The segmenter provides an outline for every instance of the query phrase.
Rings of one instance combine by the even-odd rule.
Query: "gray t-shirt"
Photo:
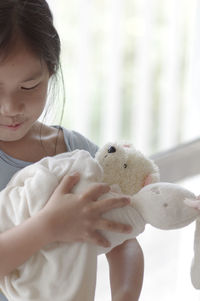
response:
[[[16,172],[25,167],[33,163],[21,160],[16,159],[8,155],[1,150],[0,151],[0,190],[2,190],[7,184],[11,178]],[[72,151],[76,149],[82,149],[87,151],[94,157],[96,152],[98,149],[98,147],[90,141],[83,136],[77,132],[68,130],[64,128],[62,128],[63,130],[65,143],[68,151]]]
[[[28,162],[21,160],[16,159],[8,155],[1,150],[0,151],[0,190],[4,189],[7,184],[11,178],[16,172],[25,167],[31,164],[32,164],[32,162]],[[66,145],[68,151],[72,151],[76,149],[82,149],[87,151],[94,157],[98,149],[98,147],[79,133],[75,131],[71,131],[64,128],[62,128],[64,134],[64,138]],[[0,292],[0,301],[7,301],[7,300]]]

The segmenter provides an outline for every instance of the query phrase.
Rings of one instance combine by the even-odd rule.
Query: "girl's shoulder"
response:
[[[81,134],[76,131],[72,130],[69,130],[63,127],[62,127],[64,138],[66,145],[68,151],[72,151],[78,149],[82,149],[87,151],[94,157],[96,153],[98,150],[98,146],[85,137]]]

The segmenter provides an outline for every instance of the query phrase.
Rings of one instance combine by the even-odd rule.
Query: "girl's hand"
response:
[[[99,197],[108,192],[109,192],[110,188],[107,184],[96,184],[81,195],[73,194],[71,192],[72,188],[77,184],[80,178],[79,174],[76,174],[64,177],[50,198],[43,210],[43,216],[46,220],[47,230],[49,237],[49,242],[57,241],[64,242],[75,242],[80,241],[89,242],[106,247],[110,245],[108,241],[99,233],[99,230],[106,230],[124,233],[130,233],[132,227],[128,225],[124,225],[119,223],[107,220],[102,217],[102,214],[114,208],[124,207],[130,203],[129,199],[124,197],[114,198],[103,200],[96,202]]]

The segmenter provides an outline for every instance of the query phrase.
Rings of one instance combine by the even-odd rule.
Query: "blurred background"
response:
[[[193,140],[199,137],[200,131],[200,1],[196,0],[77,0],[70,1],[62,0],[48,0],[53,13],[56,26],[62,42],[62,65],[65,84],[66,102],[62,124],[66,127],[80,132],[98,145],[102,145],[107,141],[131,142],[145,154],[149,156]],[[191,286],[189,273],[192,256],[194,224],[184,229],[173,231],[161,231],[148,227],[138,239],[142,246],[145,256],[145,275],[143,289],[140,300],[144,301],[148,300],[177,301],[200,300],[200,293]],[[97,289],[95,301],[110,300],[109,280],[107,263],[104,256],[99,256]],[[200,178],[196,177],[180,183],[200,195],[199,183]]]

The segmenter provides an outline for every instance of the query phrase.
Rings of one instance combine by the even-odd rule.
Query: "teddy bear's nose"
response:
[[[113,146],[112,146],[108,149],[108,153],[112,153],[116,152],[116,148]]]

